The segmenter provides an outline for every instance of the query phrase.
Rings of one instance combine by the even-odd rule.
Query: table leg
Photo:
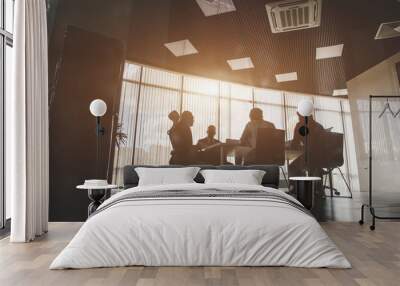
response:
[[[91,202],[88,207],[88,217],[94,212],[97,210],[97,209],[101,204],[106,195],[106,190],[102,189],[95,189],[93,190],[88,190],[88,196]]]
[[[304,206],[306,208],[309,210],[313,209],[314,203],[314,195],[316,187],[316,182],[314,181],[307,181],[295,180],[297,181],[292,181],[294,182],[295,190],[297,197],[297,198]]]
[[[105,195],[103,199],[100,201],[103,202],[109,198],[111,197],[111,189],[106,189],[105,191]]]

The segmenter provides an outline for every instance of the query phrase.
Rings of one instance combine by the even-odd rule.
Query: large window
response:
[[[217,126],[217,138],[224,142],[227,138],[238,139],[249,119],[249,112],[254,106],[262,109],[266,120],[273,122],[277,128],[286,130],[286,140],[291,140],[293,136],[293,130],[299,119],[296,112],[299,101],[307,98],[315,103],[315,118],[327,129],[344,134],[344,148],[345,164],[340,168],[351,183],[354,190],[358,189],[358,181],[351,118],[349,114],[348,100],[342,99],[294,93],[276,90],[258,88],[250,86],[186,75],[126,62],[119,111],[119,129],[125,139],[116,145],[114,165],[113,181],[118,184],[122,184],[122,167],[128,164],[167,164],[170,157],[171,147],[167,133],[172,124],[168,119],[168,114],[173,110],[180,112],[187,110],[193,113],[195,122],[192,129],[194,145],[201,138],[206,136],[207,126],[211,124]],[[337,187],[344,189],[340,174],[337,170],[333,175]]]
[[[188,110],[192,112],[195,119],[195,123],[192,129],[194,138],[198,138],[205,137],[207,128],[211,124],[218,127],[219,123],[218,119],[219,109],[219,83],[218,81],[189,76],[183,76],[182,110]],[[221,136],[217,132],[217,137]],[[217,128],[218,131],[221,128]]]
[[[0,103],[0,226],[2,229],[5,225],[6,219],[9,219],[11,215],[10,208],[10,194],[5,191],[4,184],[4,138],[5,124],[4,120],[5,102],[6,94],[11,93],[11,73],[13,62],[12,54],[13,38],[13,26],[14,4],[14,0],[0,0],[0,65],[0,94],[1,98]]]

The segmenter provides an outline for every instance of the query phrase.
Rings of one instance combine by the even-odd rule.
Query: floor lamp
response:
[[[303,126],[300,127],[298,131],[300,135],[304,137],[304,154],[305,172],[305,176],[299,177],[291,177],[290,179],[294,185],[294,190],[296,194],[298,200],[309,210],[313,209],[314,203],[314,194],[317,189],[317,183],[322,179],[319,177],[314,177],[310,176],[309,171],[309,142],[308,144],[309,128],[308,124],[309,122],[309,117],[312,116],[314,108],[313,103],[309,100],[301,100],[298,105],[297,110],[298,115],[304,117],[305,121]]]
[[[309,174],[309,163],[308,158],[309,160],[308,139],[309,131],[308,124],[308,120],[311,115],[312,115],[314,108],[313,103],[309,100],[301,100],[298,105],[298,107],[297,112],[302,116],[305,118],[305,125],[303,126],[299,129],[300,135],[304,136],[305,138],[305,169],[306,175],[308,178]]]
[[[107,110],[107,106],[105,102],[103,100],[99,99],[95,99],[90,103],[90,107],[89,108],[92,115],[96,117],[96,176],[100,177],[99,170],[99,166],[101,154],[101,138],[105,133],[105,128],[101,126],[101,117],[105,114]]]

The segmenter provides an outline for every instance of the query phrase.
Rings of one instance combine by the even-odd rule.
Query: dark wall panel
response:
[[[102,125],[106,128],[106,133],[102,140],[102,160],[98,167],[103,178],[107,175],[110,153],[113,135],[112,130],[113,110],[118,104],[122,70],[124,58],[124,48],[121,41],[69,26],[66,31],[64,44],[54,96],[50,103],[50,221],[82,221],[86,219],[88,201],[86,191],[76,191],[75,186],[82,183],[86,179],[96,177],[96,146],[95,119],[89,112],[89,105],[92,100],[98,98],[102,99],[107,103],[108,111],[102,119]]]

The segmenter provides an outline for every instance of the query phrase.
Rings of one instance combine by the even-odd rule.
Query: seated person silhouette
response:
[[[191,112],[185,110],[181,115],[179,120],[174,127],[170,129],[169,134],[173,147],[173,151],[171,153],[170,164],[177,165],[182,165],[195,164],[197,160],[196,159],[197,147],[193,146],[193,142],[191,128],[194,122],[194,118]]]
[[[263,119],[263,111],[259,108],[252,108],[249,114],[250,122],[248,122],[241,136],[240,141],[241,147],[236,148],[235,153],[235,165],[241,165],[245,161],[254,161],[256,144],[257,140],[257,133],[259,128],[264,128],[269,129],[267,128],[276,129],[274,124]]]
[[[198,140],[197,145],[198,148],[201,149],[208,147],[215,144],[220,143],[220,141],[214,138],[216,134],[216,128],[214,125],[210,125],[207,129],[207,137],[203,138]]]
[[[220,141],[214,138],[216,134],[216,128],[214,125],[210,125],[207,129],[207,137],[198,140],[197,145],[196,145],[200,151],[199,158],[201,158],[201,163],[216,165],[219,164],[220,156],[220,152],[219,148],[215,148],[208,150],[201,151],[205,148],[220,143]]]
[[[318,161],[318,159],[325,155],[320,153],[321,147],[318,143],[320,137],[325,130],[321,124],[314,120],[313,116],[308,116],[308,131],[306,130],[305,125],[305,118],[297,113],[299,120],[294,129],[293,138],[291,142],[290,147],[292,149],[302,150],[303,154],[294,160],[289,164],[288,169],[289,177],[298,176],[306,176],[306,169],[308,169],[310,176],[322,177],[323,170]],[[306,166],[305,155],[305,135],[308,134],[308,166]],[[288,188],[291,189],[291,186]]]

